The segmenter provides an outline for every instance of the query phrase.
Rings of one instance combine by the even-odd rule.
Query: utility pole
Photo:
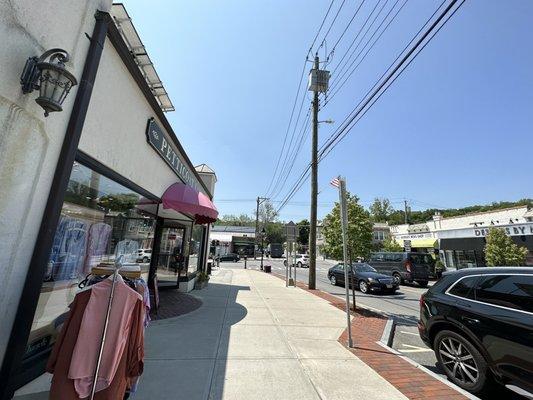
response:
[[[316,289],[316,240],[317,218],[317,200],[318,184],[317,180],[318,170],[317,156],[318,148],[318,122],[319,94],[318,87],[314,87],[314,97],[312,105],[313,106],[312,133],[311,167],[311,200],[310,221],[309,244],[309,254],[310,258],[309,263],[309,274],[308,289]],[[314,67],[315,72],[319,70],[319,56],[315,54]]]
[[[255,228],[255,232],[254,245],[255,243],[254,250],[254,260],[256,260],[256,251],[255,247],[258,245],[258,241],[259,225],[259,210],[260,204],[264,201],[268,200],[268,198],[262,197],[257,197],[256,215]]]
[[[408,224],[408,205],[407,200],[404,200],[404,223],[407,224]]]

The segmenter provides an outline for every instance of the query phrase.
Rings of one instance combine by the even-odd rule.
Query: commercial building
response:
[[[211,254],[216,256],[231,253],[243,254],[251,256],[254,256],[255,240],[255,227],[237,226],[214,225],[211,229],[210,240],[211,238]]]
[[[0,51],[3,67],[0,82],[0,219],[0,249],[3,255],[0,267],[0,308],[3,318],[0,328],[0,399],[9,399],[18,388],[41,375],[51,348],[66,317],[68,306],[79,289],[78,284],[96,265],[120,259],[139,264],[155,298],[159,290],[167,288],[189,291],[194,287],[197,272],[205,268],[208,254],[210,224],[216,220],[218,214],[212,200],[217,176],[206,164],[194,167],[164,114],[174,108],[124,7],[104,0],[58,2],[46,0],[39,3],[23,0],[15,2],[0,1],[0,32],[4,40]],[[62,110],[43,117],[43,109],[35,101],[37,92],[22,94],[19,81],[26,59],[60,47],[68,53],[64,67],[78,82],[63,99]],[[64,88],[61,76],[56,81],[42,73],[40,99],[49,94],[43,84]],[[14,394],[32,393],[23,388]]]
[[[499,210],[484,212],[472,213],[461,216],[444,218],[439,214],[434,215],[432,219],[424,224],[391,226],[391,233],[394,239],[401,245],[406,245],[405,241],[410,241],[410,247],[415,251],[431,252],[437,250],[447,268],[456,269],[485,266],[486,264],[484,248],[486,243],[486,236],[490,228],[501,228],[518,245],[528,248],[528,254],[526,260],[526,265],[533,265],[533,211],[526,206],[518,206]]]

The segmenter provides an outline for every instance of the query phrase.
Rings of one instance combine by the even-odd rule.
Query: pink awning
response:
[[[166,189],[162,197],[163,208],[170,209],[180,212],[194,215],[196,223],[203,224],[215,222],[218,216],[218,212],[215,206],[209,197],[193,188],[182,183],[174,183]]]

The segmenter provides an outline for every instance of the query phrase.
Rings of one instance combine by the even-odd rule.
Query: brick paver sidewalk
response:
[[[355,347],[349,349],[347,345],[348,337],[346,329],[339,338],[339,342],[389,382],[407,397],[413,400],[467,400],[467,397],[393,353],[377,343],[381,338],[387,321],[386,317],[365,309],[360,308],[354,313],[352,309],[353,318],[351,323],[352,337]],[[323,299],[341,310],[345,310],[345,302],[331,294],[318,290],[310,290],[307,285],[297,281],[298,287]],[[285,276],[273,272],[272,275],[285,280]]]

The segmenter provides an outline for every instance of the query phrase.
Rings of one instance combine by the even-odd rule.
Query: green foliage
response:
[[[370,212],[374,221],[377,222],[386,222],[391,214],[395,211],[390,202],[387,198],[375,198],[374,201],[370,207]]]
[[[196,275],[197,282],[205,282],[209,281],[210,277],[205,271],[201,271]]]
[[[403,251],[403,247],[399,244],[390,236],[389,236],[385,238],[385,239],[382,243],[382,249],[383,251],[394,252],[399,252]]]
[[[372,250],[372,224],[369,212],[364,209],[358,202],[358,196],[347,194],[347,202],[348,224],[347,234],[348,244],[348,251],[351,261],[359,257],[367,258]],[[337,202],[332,211],[323,219],[323,232],[325,240],[324,251],[328,256],[338,260],[343,259],[343,248],[340,213],[340,206]]]
[[[494,202],[488,205],[475,205],[461,208],[447,209],[440,209],[434,208],[418,211],[411,211],[409,214],[409,222],[413,224],[428,222],[438,210],[444,218],[460,216],[472,213],[494,211],[507,208],[519,206],[526,206],[533,207],[533,199],[526,198],[513,202],[508,201]],[[403,224],[405,220],[404,211],[396,210],[390,213],[387,220],[390,225],[396,225]]]
[[[437,271],[444,271],[446,269],[444,263],[439,259],[435,262],[434,266],[434,270]]]
[[[485,255],[488,266],[520,266],[525,265],[526,256],[528,252],[527,248],[516,245],[513,241],[511,237],[507,236],[503,229],[495,228],[490,228],[486,238]]]
[[[125,193],[121,194],[117,194],[102,196],[99,200],[97,204],[103,207],[112,211],[121,212],[125,212],[133,208],[138,204],[139,200],[139,195],[132,193]]]
[[[265,242],[268,243],[283,243],[286,241],[285,228],[283,223],[279,222],[272,222],[265,226],[266,235]]]
[[[299,245],[306,246],[308,245],[309,241],[310,224],[308,220],[304,219],[297,223],[298,227],[298,236],[297,241]]]
[[[276,221],[278,217],[278,213],[277,213],[273,204],[270,200],[265,200],[260,204],[259,211],[259,215],[258,217],[260,222],[264,225],[271,223]],[[255,210],[254,213],[255,215]]]
[[[255,219],[249,215],[243,214],[238,215],[225,215],[218,219],[216,223],[217,225],[240,226],[255,226]]]

